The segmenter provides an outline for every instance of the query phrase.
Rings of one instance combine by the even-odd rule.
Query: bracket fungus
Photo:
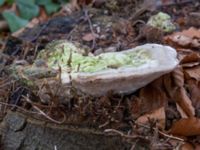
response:
[[[176,50],[170,47],[157,44],[147,44],[140,46],[127,50],[120,52],[111,52],[102,54],[95,56],[87,56],[85,50],[74,44],[70,42],[66,41],[60,41],[50,45],[44,50],[39,53],[38,59],[44,59],[47,63],[48,67],[55,69],[61,68],[61,74],[62,84],[67,84],[71,83],[75,88],[83,92],[95,96],[105,95],[108,91],[112,91],[115,93],[129,93],[133,92],[142,87],[146,85],[155,79],[173,70],[178,64],[177,55]]]

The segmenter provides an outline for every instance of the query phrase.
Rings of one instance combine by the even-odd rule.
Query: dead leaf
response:
[[[177,102],[176,104],[176,107],[178,111],[181,116],[181,118],[188,118],[188,116],[184,111],[182,108],[182,107],[179,106]]]
[[[188,30],[184,30],[181,32],[181,36],[182,35],[192,38],[200,38],[200,29],[197,29],[193,27],[189,28]]]
[[[163,85],[165,89],[166,94],[169,100],[169,101],[173,101],[172,98],[175,93],[176,89],[176,86],[173,80],[173,75],[174,74],[170,73],[163,76]]]
[[[200,107],[200,93],[199,95],[200,89],[200,66],[195,66],[197,67],[189,68],[184,69],[184,72],[186,80],[187,87],[188,91],[189,91],[193,106],[197,109],[199,109]]]
[[[44,22],[45,21],[49,18],[44,8],[42,7],[40,7],[40,14],[38,18],[40,22]]]
[[[186,92],[187,91],[183,88],[178,88],[176,91],[176,95],[175,93],[174,98],[178,106],[179,106],[181,107],[177,109],[180,110],[181,108],[182,112],[181,110],[180,113],[182,116],[182,117],[186,117],[184,116],[187,115],[187,117],[193,117],[195,114],[195,110],[193,106],[192,107],[192,103]],[[184,111],[185,115],[183,113]]]
[[[195,111],[191,101],[187,94],[186,90],[184,88],[184,76],[182,68],[177,68],[173,71],[172,75],[173,74],[175,84],[177,87],[175,92],[173,98],[176,102],[179,107],[180,105],[180,109],[178,106],[178,110],[179,110],[181,109],[180,114],[183,116],[181,117],[185,117],[186,114],[188,118],[189,117],[193,117],[195,115]]]
[[[178,58],[180,61],[181,66],[185,68],[190,68],[196,66],[200,64],[200,54],[196,52],[189,49],[178,48],[177,50],[178,52]]]
[[[200,62],[195,62],[191,63],[183,64],[182,67],[187,68],[189,68],[197,66],[200,64]]]
[[[187,26],[191,26],[198,27],[200,26],[200,13],[198,12],[189,12],[191,13],[187,14],[186,18],[185,16]]]
[[[192,103],[195,108],[195,109],[199,109],[200,107],[200,93],[199,95],[200,89],[200,82],[197,81],[193,79],[189,79],[191,80],[187,80],[187,84],[188,90],[191,96]]]
[[[200,57],[199,53],[192,51],[190,53],[185,55],[180,62],[180,64],[191,63],[195,62],[199,62],[200,61]]]
[[[172,73],[172,74],[174,82],[177,87],[183,87],[184,85],[184,77],[183,70],[181,66],[177,67]]]
[[[185,142],[182,146],[181,144],[180,150],[194,150],[194,146],[192,144],[186,142],[186,144]]]
[[[200,135],[200,119],[195,117],[191,117],[193,118],[184,118],[177,121],[173,124],[171,130],[170,128],[170,133],[174,135],[185,136],[191,136]]]
[[[193,27],[192,27],[187,30],[183,30],[182,32],[176,32],[172,34],[167,36],[164,38],[165,42],[171,45],[175,45],[176,47],[180,46],[178,47],[189,47],[189,48],[191,47],[196,48],[200,47],[200,29],[197,29]]]
[[[162,42],[164,33],[163,32],[163,31],[157,28],[151,26],[145,25],[145,26],[141,28],[140,33],[141,36],[145,38],[148,42],[152,43],[153,42]]]
[[[200,148],[200,144],[196,143],[195,144],[195,150],[199,150]]]
[[[161,107],[157,109],[138,118],[136,121],[136,123],[145,124],[146,124],[150,121],[148,120],[153,120],[157,121],[157,124],[156,124],[159,129],[164,129],[165,127],[165,117],[166,119],[165,112],[165,108],[163,107]]]
[[[97,38],[95,37],[99,36],[95,34],[95,35],[91,33],[86,33],[82,38],[83,40],[89,42],[95,39]]]
[[[200,66],[196,66],[196,67],[184,69],[184,72],[187,78],[194,79],[197,81],[200,81]]]
[[[141,115],[142,114],[153,111],[154,110],[164,106],[167,102],[167,98],[165,94],[164,89],[162,89],[162,77],[161,77],[148,85],[140,89],[139,93],[139,97],[134,99],[136,99],[136,101],[133,101],[132,107],[132,115],[135,117],[137,117]]]

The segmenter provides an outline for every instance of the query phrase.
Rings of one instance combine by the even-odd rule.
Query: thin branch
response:
[[[90,30],[94,38],[93,39],[92,49],[94,49],[96,45],[96,41],[95,38],[96,40],[96,35],[93,29],[93,27],[90,17],[88,13],[88,10],[86,9],[84,9],[84,13],[87,20],[89,24]]]
[[[105,129],[104,132],[107,133],[114,133],[118,134],[122,137],[130,139],[139,139],[137,138],[146,139],[142,136],[138,135],[135,136],[131,135],[127,135],[120,131],[115,129]]]
[[[174,135],[169,135],[159,130],[158,131],[158,133],[168,138],[176,140],[183,142],[184,142],[184,139],[178,137],[172,136]],[[135,124],[148,129],[150,129],[152,128],[143,124],[134,122]],[[156,131],[157,129],[158,128],[153,128],[154,131]]]
[[[29,111],[25,109],[14,104],[9,104],[4,102],[0,102],[1,105],[3,105],[11,107],[16,107],[16,108],[25,112],[35,114],[40,114],[37,112]]]
[[[41,109],[34,105],[33,104],[32,102],[28,97],[22,96],[28,103],[32,104],[32,107],[38,111],[38,112],[46,118],[52,121],[53,122],[58,123],[56,124],[61,124],[66,120],[66,116],[64,114],[64,117],[62,121],[58,121],[54,119],[49,116],[43,111]]]

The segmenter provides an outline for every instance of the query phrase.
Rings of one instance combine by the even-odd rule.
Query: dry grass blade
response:
[[[63,115],[64,116],[62,121],[58,121],[54,119],[49,116],[43,111],[38,107],[34,105],[33,104],[31,100],[27,97],[23,96],[24,99],[33,106],[34,109],[36,110],[42,115],[49,120],[55,123],[60,124],[64,123],[66,119],[66,117],[67,116]]]
[[[134,135],[127,135],[122,132],[118,130],[112,129],[105,129],[104,132],[107,133],[114,133],[120,135],[122,137],[130,139],[135,139],[137,138],[146,139],[142,136],[138,135],[132,136]]]

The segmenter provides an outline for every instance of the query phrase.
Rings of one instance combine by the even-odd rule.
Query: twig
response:
[[[38,112],[30,111],[27,110],[14,104],[9,104],[4,102],[0,102],[1,105],[3,105],[11,107],[16,107],[16,108],[25,112],[35,114],[40,114]]]
[[[104,132],[107,133],[111,133],[109,132],[119,134],[120,136],[125,138],[132,139],[138,139],[139,138],[147,140],[142,136],[138,135],[135,136],[131,135],[127,135],[118,130],[114,129],[105,129]]]
[[[146,7],[142,7],[144,8],[141,8],[134,13],[129,19],[130,20],[137,20],[140,15],[141,15],[149,9]]]
[[[57,150],[57,146],[55,144],[54,146],[54,150]]]
[[[1,85],[0,84],[0,88],[2,88],[9,85],[14,83],[16,81],[10,80],[12,81],[9,81]]]
[[[134,144],[133,143],[130,150],[134,150],[136,146],[136,144],[137,144],[139,140],[137,138]]]
[[[36,36],[33,37],[30,42],[33,42],[37,40],[38,38],[42,33],[48,26],[50,22],[49,21],[43,25],[36,35]]]
[[[110,123],[110,121],[106,121],[106,122],[100,125],[99,124],[99,128],[103,128],[104,127]]]
[[[38,49],[39,45],[40,44],[36,44],[35,48],[34,49],[34,53],[33,58],[36,59]]]
[[[13,110],[14,110],[19,102],[20,102],[21,95],[22,95],[25,89],[24,88],[20,86],[21,87],[16,88],[14,92],[12,93],[11,98],[14,94],[15,96],[15,93],[18,93],[19,94],[15,100],[14,103],[15,106],[10,109]]]
[[[72,50],[70,48],[70,53],[69,58],[67,62],[67,65],[70,69],[72,66],[71,67],[72,59]]]
[[[156,131],[157,130],[159,134],[160,134],[168,138],[180,141],[184,142],[184,139],[176,137],[172,135],[169,135],[159,130],[156,129],[158,128],[152,128],[152,129]],[[149,129],[151,129],[151,127],[147,126],[143,124],[134,122],[136,124],[142,127]]]
[[[134,26],[139,23],[141,23],[143,25],[147,24],[144,22],[146,21],[141,20],[137,20],[133,22],[132,25],[133,26]]]
[[[66,38],[70,41],[73,39],[70,38],[73,33],[78,27],[78,25],[75,25],[73,29],[69,32]]]
[[[96,35],[93,29],[93,26],[90,18],[88,14],[88,10],[86,9],[84,9],[84,13],[87,20],[89,24],[90,30],[94,38],[93,37],[92,50],[95,48],[96,44],[96,40],[94,39],[96,39]]]
[[[159,133],[164,136],[169,138],[172,139],[184,142],[184,139],[176,137],[172,135],[169,135],[159,130],[158,129],[158,133]]]
[[[32,102],[28,97],[22,96],[28,103],[32,104],[33,107],[35,109],[46,118],[52,121],[53,122],[58,123],[56,124],[61,124],[66,120],[66,116],[64,114],[64,119],[62,121],[58,121],[54,119],[49,116],[39,108],[37,106],[33,105]]]

